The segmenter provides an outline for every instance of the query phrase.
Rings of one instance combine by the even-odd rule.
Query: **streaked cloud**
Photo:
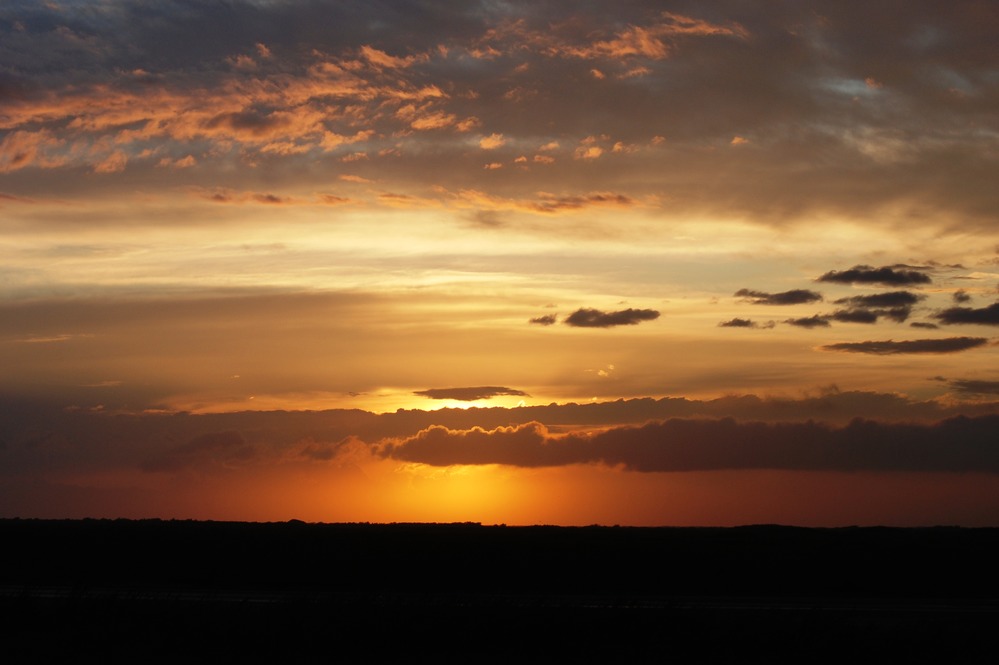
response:
[[[445,388],[438,388],[415,391],[414,394],[436,400],[446,400],[473,401],[489,399],[498,396],[520,396],[529,397],[528,393],[518,390],[505,387],[487,386],[477,387]]]
[[[981,347],[988,344],[989,340],[985,338],[959,337],[896,341],[892,340],[838,343],[825,345],[821,348],[827,350],[882,355],[932,353],[953,353]]]

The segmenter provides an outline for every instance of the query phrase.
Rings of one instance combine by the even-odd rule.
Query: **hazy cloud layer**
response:
[[[415,391],[414,394],[437,400],[448,399],[462,401],[474,401],[487,399],[498,396],[524,396],[529,397],[528,393],[518,390],[505,387],[485,386],[478,387],[442,388]]]
[[[378,414],[357,410],[301,411],[256,411],[216,414],[133,414],[64,409],[44,402],[0,396],[0,478],[47,478],[59,473],[84,474],[129,470],[160,474],[232,474],[255,468],[294,464],[349,465],[356,454],[382,448],[385,453],[435,463],[458,463],[460,454],[479,463],[502,460],[510,464],[571,463],[603,460],[610,464],[625,463],[627,444],[606,445],[597,454],[590,449],[593,440],[612,441],[615,429],[632,433],[620,435],[631,441],[640,422],[660,423],[650,430],[661,435],[685,426],[666,422],[716,422],[699,430],[706,436],[728,418],[744,424],[722,428],[720,432],[744,431],[748,436],[731,463],[718,459],[715,465],[738,464],[756,450],[752,432],[762,433],[764,443],[781,423],[798,423],[802,446],[812,434],[842,429],[859,417],[884,436],[900,423],[922,423],[915,431],[932,430],[932,423],[964,415],[987,427],[983,416],[999,416],[999,403],[976,400],[967,402],[916,400],[893,394],[830,389],[809,397],[785,398],[745,395],[706,400],[676,398],[620,400],[612,402],[536,406],[400,411]],[[948,384],[960,394],[963,385],[977,396],[995,394],[993,381],[955,381]],[[611,428],[603,438],[577,432],[582,424],[586,430]],[[642,458],[635,457],[627,464],[644,469]],[[511,447],[494,446],[506,439]],[[773,427],[763,427],[760,422],[774,423]],[[472,447],[461,450],[462,441]]]
[[[826,273],[819,277],[816,281],[849,284],[913,285],[932,283],[931,278],[923,272],[899,267],[886,267],[876,268],[866,265],[858,265],[848,270],[838,271],[834,270]]]
[[[648,309],[630,309],[610,312],[604,312],[599,310],[587,308],[579,308],[563,320],[565,324],[575,327],[586,327],[605,328],[623,325],[635,325],[643,321],[656,320],[660,315],[659,311]]]
[[[897,341],[890,340],[880,341],[868,341],[852,343],[839,343],[826,345],[821,348],[828,350],[881,355],[928,353],[949,353],[958,352],[985,346],[989,340],[984,338],[958,337],[950,338]]]

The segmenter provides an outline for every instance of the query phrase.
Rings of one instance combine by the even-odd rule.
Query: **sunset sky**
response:
[[[133,517],[337,521],[474,521],[517,524],[999,524],[999,5],[988,1],[614,2],[229,0],[7,0],[0,7],[0,517]]]

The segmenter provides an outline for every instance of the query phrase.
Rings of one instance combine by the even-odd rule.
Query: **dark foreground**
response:
[[[6,654],[24,654],[8,662],[45,662],[90,654],[102,661],[135,662],[153,656],[229,662],[248,657],[285,662],[689,662],[766,661],[837,662],[847,658],[937,658],[960,662],[994,662],[995,627],[999,624],[999,529],[900,529],[878,528],[814,529],[764,526],[739,528],[493,527],[474,525],[336,525],[100,520],[66,521],[0,520],[0,607]]]

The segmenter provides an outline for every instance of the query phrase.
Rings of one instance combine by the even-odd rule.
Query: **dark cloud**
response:
[[[838,322],[859,323],[872,324],[877,322],[878,314],[870,310],[864,309],[853,309],[849,310],[838,310],[828,317]]]
[[[940,327],[935,324],[927,322],[912,322],[910,325],[911,327],[925,329],[937,329]]]
[[[848,270],[828,272],[819,277],[816,281],[825,282],[849,284],[859,283],[864,284],[909,285],[928,284],[932,281],[929,276],[919,271],[896,266],[875,268],[868,265],[857,265]]]
[[[808,329],[819,327],[829,327],[830,324],[826,317],[815,315],[810,317],[797,318],[793,319],[786,319],[783,323],[799,327],[810,328]]]
[[[530,396],[525,392],[505,387],[487,386],[474,387],[444,388],[415,391],[414,394],[437,400],[448,399],[462,401],[473,401],[487,399],[498,396]]]
[[[955,303],[966,303],[971,300],[971,296],[963,289],[959,289],[953,293],[952,297]]]
[[[999,381],[977,380],[952,380],[948,384],[962,393],[999,395]]]
[[[717,326],[722,327],[749,328],[757,328],[761,326],[752,320],[739,318],[734,318],[728,321],[720,322]],[[766,327],[772,327],[772,321],[770,324]]]
[[[548,315],[544,315],[539,317],[531,318],[528,323],[546,326],[553,325],[557,320],[557,315],[553,314]]]
[[[779,293],[769,293],[745,289],[739,289],[734,295],[748,300],[754,304],[773,305],[788,305],[805,304],[822,300],[822,294],[813,291],[802,289],[797,289]]]
[[[671,472],[731,469],[780,469],[854,471],[967,471],[999,473],[999,448],[995,443],[999,415],[974,418],[958,417],[931,425],[893,424],[857,419],[840,429],[812,421],[793,423],[738,422],[734,419],[708,420],[671,419],[639,426],[617,427],[592,435],[552,435],[542,423],[534,422],[491,430],[476,428],[458,431],[435,425],[410,437],[384,444],[380,453],[388,457],[438,466],[457,464],[502,464],[526,467],[551,466],[595,462],[641,472]]]
[[[629,309],[611,312],[603,312],[595,309],[581,308],[570,314],[563,323],[575,327],[588,327],[605,328],[623,325],[635,325],[643,321],[656,320],[660,315],[659,311],[648,309]]]
[[[987,344],[988,340],[984,338],[958,337],[949,338],[896,341],[891,340],[879,341],[869,341],[853,343],[841,343],[826,345],[821,348],[828,350],[883,355],[925,353],[949,353],[962,351],[980,347]]]
[[[846,297],[835,300],[834,304],[847,304],[853,307],[864,308],[884,308],[911,307],[927,297],[922,294],[916,294],[906,291],[894,291],[884,293]]]
[[[900,323],[906,321],[911,314],[911,308],[904,306],[902,307],[896,307],[888,309],[872,310],[879,316],[883,316]]]
[[[938,319],[945,324],[969,324],[992,325],[999,325],[999,301],[983,308],[975,308],[955,307],[947,309],[935,315],[933,317]]]

